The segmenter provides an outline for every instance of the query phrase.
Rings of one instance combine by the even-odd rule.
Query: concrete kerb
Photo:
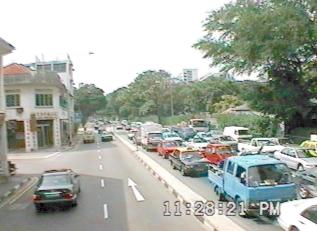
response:
[[[149,157],[128,141],[116,134],[113,134],[131,150],[137,158],[146,168],[150,170],[153,175],[160,181],[162,182],[165,187],[175,195],[175,197],[183,203],[192,205],[192,214],[194,214],[194,210],[193,205],[199,201],[206,202],[207,200],[201,196],[196,193],[162,167],[155,161]],[[218,215],[217,211],[214,212],[216,213],[212,216],[203,215],[205,216],[195,216],[198,220],[206,226],[209,230],[218,231],[226,231],[230,230],[239,231],[244,231],[244,229],[227,217],[223,215]]]
[[[1,203],[6,199],[12,195],[22,187],[28,183],[28,182],[32,180],[32,177],[29,177],[23,180],[23,181],[16,185],[11,189],[2,195],[2,197],[0,194],[0,203]]]

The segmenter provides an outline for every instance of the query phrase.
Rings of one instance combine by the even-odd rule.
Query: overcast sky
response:
[[[68,52],[73,62],[75,70],[74,75],[75,82],[93,83],[102,88],[108,93],[133,81],[137,74],[149,69],[157,70],[163,68],[175,76],[182,72],[182,68],[199,68],[199,77],[210,72],[209,61],[202,58],[202,53],[191,47],[203,34],[202,22],[211,10],[218,8],[230,0],[80,0],[12,0],[1,2],[1,12],[0,16],[1,26],[1,37],[15,46],[16,50],[5,58],[3,63],[8,64],[13,62],[22,63],[35,62],[35,56],[48,61],[52,59],[65,59]],[[95,55],[88,55],[91,50]]]

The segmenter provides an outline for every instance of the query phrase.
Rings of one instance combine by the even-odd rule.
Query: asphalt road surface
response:
[[[208,200],[217,201],[217,197],[212,188],[210,183],[206,177],[185,177],[181,175],[180,171],[174,170],[172,168],[169,161],[158,155],[157,152],[145,152],[140,146],[140,150],[141,150],[167,170],[174,176],[176,177],[186,185],[194,191]],[[264,216],[253,218],[243,218],[239,216],[231,216],[230,219],[231,219],[246,230],[253,231],[282,231],[275,219],[270,219]],[[126,132],[122,131],[117,133],[127,140],[128,140]]]
[[[81,174],[81,192],[77,207],[69,209],[64,209],[53,208],[41,213],[36,212],[32,203],[33,188],[22,195],[14,202],[0,209],[0,231],[86,231],[122,231],[148,231],[152,230],[167,231],[206,230],[199,221],[192,216],[163,216],[164,207],[163,202],[168,201],[173,204],[176,199],[173,194],[166,189],[131,153],[124,145],[117,140],[107,143],[82,144],[75,150],[59,154],[47,159],[27,160],[16,160],[19,174],[27,174],[38,175],[45,170],[57,168],[71,168]],[[136,188],[145,199],[142,201],[138,201],[128,184],[129,177],[137,184]]]

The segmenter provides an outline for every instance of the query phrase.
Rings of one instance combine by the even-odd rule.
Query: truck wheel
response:
[[[308,191],[305,189],[301,187],[299,189],[299,194],[302,199],[304,199],[308,197]]]
[[[219,188],[216,186],[214,190],[217,196],[219,201],[226,201],[224,194],[220,192]]]
[[[290,228],[290,231],[299,231],[299,229],[297,227],[293,226]]]
[[[180,171],[181,171],[182,176],[187,176],[187,174],[185,172],[184,167],[181,167]]]
[[[239,216],[243,217],[244,218],[248,218],[252,217],[250,213],[246,210],[242,211],[239,211]],[[236,197],[235,202],[237,206],[238,210],[239,209],[239,205],[242,201],[243,204],[243,202],[240,197]],[[244,212],[244,214],[241,213]]]
[[[303,165],[299,164],[297,168],[297,171],[304,171],[304,169]]]
[[[174,170],[176,169],[176,167],[172,161],[171,160],[171,165]]]

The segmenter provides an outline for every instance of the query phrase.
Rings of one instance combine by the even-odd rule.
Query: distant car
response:
[[[125,128],[125,130],[130,131],[131,130],[131,126],[130,125],[126,125]]]
[[[183,141],[183,139],[175,132],[163,132],[162,134],[162,138],[163,140],[172,141]]]
[[[79,135],[83,135],[85,131],[85,129],[83,128],[78,128],[77,133]]]
[[[278,218],[278,222],[282,228],[286,231],[313,231],[317,230],[317,198],[311,198],[313,199],[298,200],[286,202],[281,204],[280,209],[280,215]]]
[[[138,131],[138,129],[134,128],[132,128],[127,135],[129,140],[133,140],[135,136]]]
[[[189,148],[176,148],[174,152],[169,155],[169,157],[170,163],[173,169],[177,169],[180,170],[182,175],[185,176],[207,175],[208,167],[208,163],[203,157],[198,150],[193,149]]]
[[[159,155],[165,157],[163,158],[168,159],[168,156],[174,151],[175,151],[176,148],[179,147],[179,143],[178,143],[174,141],[168,141],[165,140],[161,141],[158,145],[157,150]]]
[[[310,156],[309,150],[302,148],[284,147],[281,151],[277,151],[274,153],[274,157],[279,160],[280,160],[285,163],[288,167],[299,171],[302,171],[309,168],[317,167],[317,157],[314,157]]]
[[[317,167],[313,168],[312,168],[299,173],[298,175],[299,179],[298,183],[299,193],[300,197],[304,199],[306,198],[317,197]]]
[[[69,169],[61,169],[59,170],[53,170],[45,171],[41,176],[39,180],[33,195],[33,202],[37,211],[41,211],[43,209],[48,206],[55,205],[61,205],[76,206],[78,202],[78,196],[81,190],[80,186],[80,182],[79,175]]]
[[[176,132],[183,140],[187,141],[195,136],[196,133],[193,128],[187,127],[171,127],[171,132]]]
[[[108,142],[113,140],[113,135],[111,133],[107,132],[103,132],[103,134],[101,136],[101,142]]]
[[[83,136],[83,141],[84,145],[86,143],[94,143],[95,141],[95,135],[93,131],[86,131]]]
[[[201,151],[205,150],[205,149],[209,143],[205,139],[201,138],[192,138],[194,139],[190,139],[188,142],[184,142],[185,145],[190,148],[194,148],[199,150]]]
[[[123,126],[121,125],[117,125],[116,128],[118,130],[123,130]]]
[[[233,149],[231,150],[238,151],[238,142],[233,139],[232,137],[223,135],[213,135],[213,136],[209,141],[209,142],[214,143],[219,143],[223,144],[228,145]]]
[[[309,152],[310,155],[317,157],[317,141],[314,141],[309,140],[305,141],[300,145],[301,147],[310,149]]]
[[[229,157],[233,156],[234,154],[232,151],[231,147],[229,145],[221,144],[208,144],[206,148],[202,153],[204,157],[208,160],[210,164],[218,165],[222,162]]]

